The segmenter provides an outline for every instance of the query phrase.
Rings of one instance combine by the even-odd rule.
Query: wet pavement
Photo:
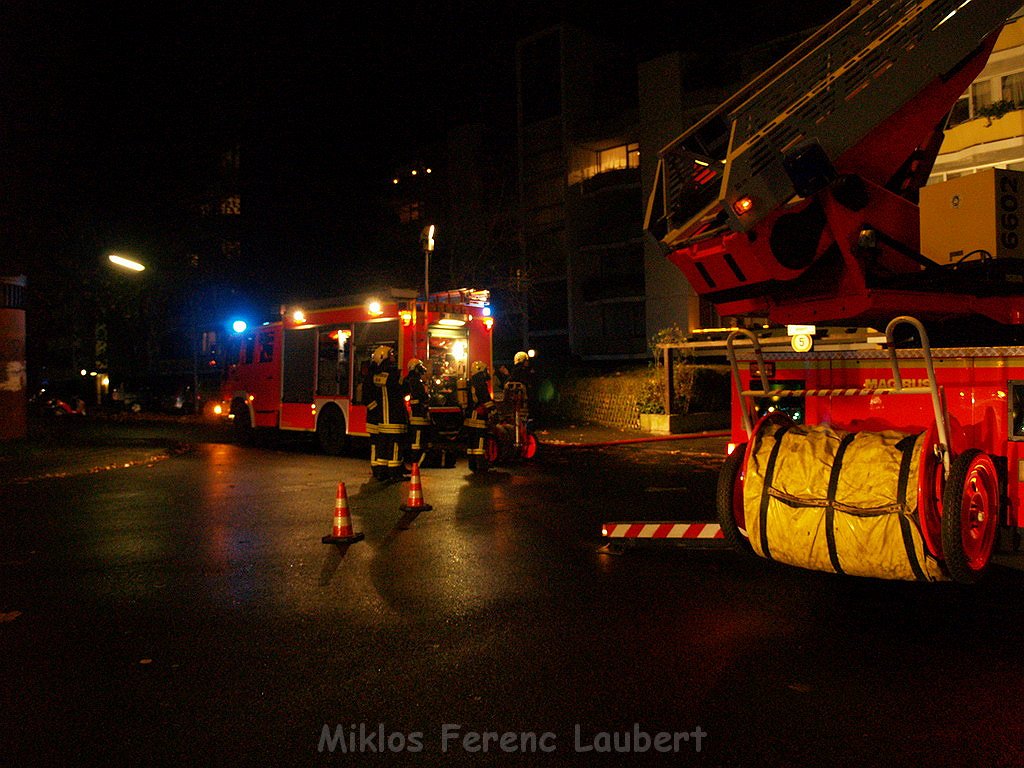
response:
[[[784,566],[730,550],[646,549],[615,558],[599,552],[600,524],[608,516],[713,514],[716,475],[725,438],[635,441],[637,434],[575,427],[541,430],[539,461],[476,475],[465,467],[424,471],[424,496],[434,508],[411,519],[400,511],[409,488],[370,481],[365,458],[323,456],[295,436],[268,449],[234,444],[227,429],[198,422],[136,419],[36,424],[31,439],[2,449],[7,476],[29,478],[34,471],[90,473],[0,485],[0,717],[5,726],[4,765],[365,765],[377,760],[416,766],[565,765],[838,766],[1023,765],[1024,747],[996,715],[1015,700],[1023,681],[1015,633],[1024,613],[1016,601],[1024,575],[1000,568],[976,588],[849,579]],[[597,740],[638,730],[646,734],[707,733],[701,749],[685,740],[672,753],[594,754]],[[551,752],[509,755],[446,735],[550,733]],[[353,526],[366,537],[350,547],[325,546],[338,480],[348,481]],[[98,471],[134,460],[134,470]]]

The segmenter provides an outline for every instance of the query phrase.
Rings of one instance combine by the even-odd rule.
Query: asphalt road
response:
[[[431,511],[405,514],[409,485],[371,483],[365,459],[316,456],[297,442],[250,448],[162,426],[145,440],[186,440],[192,447],[161,462],[0,486],[0,716],[3,762],[10,765],[248,765],[375,764],[412,765],[997,766],[1024,766],[1024,747],[1014,715],[1024,684],[1020,650],[1022,573],[998,568],[978,587],[889,583],[801,571],[719,549],[646,548],[615,557],[599,552],[602,519],[710,518],[721,441],[688,441],[590,449],[543,449],[534,463],[473,475],[464,466],[422,471],[423,496]],[[320,543],[330,528],[337,482],[344,482],[355,527],[366,539],[346,548]]]

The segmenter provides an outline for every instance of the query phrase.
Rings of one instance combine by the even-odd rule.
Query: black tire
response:
[[[741,444],[726,458],[718,477],[716,507],[719,523],[726,541],[735,548],[744,552],[752,552],[752,548],[748,539],[740,529],[735,517],[735,506],[737,502],[737,493],[742,493],[742,473],[746,448],[746,444]]]
[[[980,450],[973,448],[963,452],[953,460],[943,496],[943,507],[941,521],[943,556],[947,570],[954,581],[967,584],[975,584],[986,571],[994,548],[1002,505],[1002,490],[994,464],[989,456]]]
[[[334,456],[343,454],[349,448],[349,442],[344,415],[336,405],[327,405],[322,411],[317,419],[316,434],[318,444],[322,452]]]

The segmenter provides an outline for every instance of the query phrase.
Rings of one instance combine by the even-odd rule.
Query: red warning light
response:
[[[733,203],[733,209],[737,215],[743,215],[749,212],[753,207],[753,200],[749,196],[745,196],[740,198]]]

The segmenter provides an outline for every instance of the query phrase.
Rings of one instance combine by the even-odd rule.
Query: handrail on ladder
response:
[[[948,435],[948,423],[940,391],[937,384],[928,336],[921,322],[911,316],[900,316],[893,319],[886,328],[886,342],[895,386],[890,388],[854,389],[794,389],[772,390],[772,394],[780,397],[811,396],[841,396],[895,394],[930,394],[936,423],[938,442],[936,450],[941,456],[946,476],[950,467]],[[747,329],[738,328],[731,332],[726,341],[726,346],[731,368],[733,380],[739,399],[743,427],[749,440],[753,433],[753,426],[747,399],[768,394],[769,388],[761,345],[756,335]],[[928,377],[928,387],[904,387],[893,338],[893,330],[902,323],[911,324],[918,332]],[[751,340],[763,390],[743,390],[738,363],[733,343],[741,335]]]

